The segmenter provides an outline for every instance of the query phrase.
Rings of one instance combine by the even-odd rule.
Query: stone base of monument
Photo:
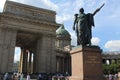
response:
[[[71,53],[72,63],[72,76],[68,79],[73,80],[105,80],[104,75],[103,77],[102,64],[102,58],[101,54],[102,50],[97,46],[93,46],[87,47],[78,46],[76,47],[75,47],[71,50],[70,55]]]
[[[120,72],[118,72],[118,80],[120,80]]]

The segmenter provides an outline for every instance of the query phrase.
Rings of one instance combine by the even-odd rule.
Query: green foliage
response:
[[[109,73],[114,74],[120,71],[120,59],[117,63],[117,65],[113,59],[110,65],[106,64],[103,64],[103,70],[104,74],[111,74]]]

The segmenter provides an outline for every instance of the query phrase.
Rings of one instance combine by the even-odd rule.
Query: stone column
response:
[[[38,54],[34,53],[33,60],[33,73],[37,73],[37,63],[36,65],[37,60],[37,56],[36,55]]]
[[[46,64],[50,62],[46,61],[50,58],[47,58],[50,56],[48,54],[52,52],[48,51],[50,47],[49,44],[51,43],[47,40],[50,39],[46,36],[42,36],[41,39],[38,40],[37,45],[37,50],[35,55],[37,59],[36,60],[37,62],[36,67],[38,72],[41,73],[47,73],[47,67],[51,67],[48,65]]]
[[[55,73],[56,71],[56,54],[55,49],[56,49],[55,45],[55,41],[56,37],[54,34],[51,38],[51,49],[50,60],[50,64],[52,64],[50,67],[50,71],[51,73]]]
[[[58,69],[59,63],[58,59],[56,59],[56,72],[60,71]],[[59,57],[55,57],[57,58]]]
[[[51,46],[56,44],[53,44],[52,36],[48,34],[49,35],[45,34],[47,35],[43,35],[38,41],[37,44],[37,48],[35,56],[36,59],[34,60],[36,60],[38,64],[36,64],[37,71],[43,73],[47,73],[52,72],[52,68],[53,70],[52,66],[54,65],[55,66],[54,68],[55,70],[56,68],[55,69],[56,65],[56,63],[52,63],[52,60],[56,61],[55,60],[56,57],[52,58],[53,55],[52,54],[56,53],[54,51],[56,50],[51,48],[53,48],[53,46]]]
[[[65,73],[65,66],[64,68],[65,64],[65,58],[63,58],[63,73]]]
[[[69,76],[71,73],[71,59],[70,55],[68,56],[66,56],[65,63],[65,72],[68,72]]]
[[[21,73],[22,73],[23,65],[23,57],[24,49],[21,48],[20,60],[19,65],[19,70],[17,70]]]
[[[65,61],[65,65],[66,63],[65,68],[65,72],[68,72],[69,67],[69,63],[68,56],[66,56]]]
[[[28,72],[28,54],[29,54],[27,49],[25,55],[26,59],[25,57],[25,63],[26,67],[25,68],[27,74]]]
[[[33,69],[34,63],[34,53],[32,53],[31,65],[31,73],[33,73]]]
[[[112,60],[111,59],[107,59],[109,60],[109,64],[113,63],[112,62]]]
[[[30,50],[29,57],[29,73],[31,73],[31,64],[32,52]]]
[[[69,58],[69,62],[68,60],[69,64],[68,72],[71,76],[71,64],[72,66],[71,59],[71,55]]]
[[[12,72],[14,59],[14,52],[15,48],[16,38],[17,31],[10,29],[1,29],[0,34],[0,65],[1,63],[0,68],[0,72],[3,73],[8,72]]]
[[[42,40],[38,39],[37,42],[36,51],[34,52],[33,63],[33,73],[39,73],[38,69],[39,67],[39,57],[40,59],[39,55],[40,45],[40,41]]]
[[[106,64],[106,59],[102,59],[102,63],[105,64]]]
[[[23,51],[23,65],[22,72],[25,73],[25,65],[26,67],[25,62],[25,48]]]
[[[27,69],[28,59],[28,51],[27,53],[26,49],[24,49],[23,58],[23,71],[21,72],[26,73],[27,73]]]

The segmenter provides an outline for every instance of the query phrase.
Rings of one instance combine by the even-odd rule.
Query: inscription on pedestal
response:
[[[88,59],[85,61],[85,63],[90,64],[97,64],[102,63],[97,59],[100,57],[96,56],[91,56],[93,55],[89,56],[91,55],[85,57]]]

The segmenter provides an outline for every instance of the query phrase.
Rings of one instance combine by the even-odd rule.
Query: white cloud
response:
[[[110,51],[120,51],[120,40],[112,40],[107,42],[106,41],[105,48],[106,48]]]
[[[62,7],[64,7],[64,10],[66,6],[68,9],[71,5],[71,2],[66,2],[59,5]]]
[[[105,24],[111,20],[112,20],[111,23],[112,22],[116,23],[114,22],[118,23],[114,25],[117,25],[119,23],[120,17],[120,10],[119,3],[120,1],[118,0],[117,1],[111,0],[113,1],[105,0],[98,0],[100,1],[94,0],[73,0],[75,1],[70,0],[66,1],[67,0],[58,1],[54,1],[53,3],[53,0],[10,0],[12,1],[16,1],[22,3],[28,4],[33,6],[40,7],[53,10],[57,11],[57,15],[56,18],[57,22],[61,23],[65,21],[65,25],[66,24],[68,20],[73,20],[72,17],[74,17],[74,13],[78,13],[79,9],[79,8],[83,7],[85,9],[85,13],[88,13],[89,11],[92,12],[102,4],[105,3],[105,6],[103,8],[100,13],[104,13],[102,15],[102,17],[101,16],[97,16],[96,19],[96,21],[100,21],[98,22],[100,23],[96,24],[96,25],[100,25],[98,24],[101,23],[101,21],[102,21],[103,24],[103,21],[102,20],[99,19],[101,19],[104,15],[105,19],[104,17],[104,22]],[[93,38],[92,40],[92,44],[97,45],[99,45],[100,39],[98,38]],[[72,44],[76,44],[77,38],[76,40],[76,35],[71,33],[72,39]],[[0,0],[0,10],[2,10],[5,0]],[[112,44],[110,48],[110,41],[109,41],[106,43],[107,47],[105,48],[113,50],[112,49]],[[108,7],[110,6],[113,8]],[[103,9],[104,12],[102,12]],[[99,26],[95,27],[98,28],[98,27]],[[120,32],[116,33],[119,34],[119,33]],[[67,23],[70,24],[72,23]],[[99,15],[98,13],[97,15]],[[106,25],[105,27],[107,27]],[[109,25],[108,27],[110,27]],[[104,25],[103,26],[104,28]]]
[[[112,14],[107,17],[112,20],[113,20],[117,19],[115,20],[120,20],[120,14],[119,16],[120,12],[119,9],[120,11],[120,7],[117,7],[112,13]]]
[[[34,6],[48,9],[58,11],[59,8],[56,4],[49,0],[11,0],[9,1],[13,1],[26,4]],[[6,0],[0,0],[0,10],[2,11],[5,1]]]
[[[19,2],[22,3],[26,3],[24,2],[28,0],[9,0],[12,1]]]
[[[99,45],[100,41],[101,40],[97,37],[93,37],[91,40],[92,45]]]
[[[56,20],[58,23],[62,23],[71,19],[72,19],[72,16],[69,14],[64,14],[60,16],[58,15],[56,15]]]
[[[59,6],[59,10],[57,11],[56,20],[57,22],[62,23],[64,22],[72,19],[73,15],[72,13],[74,12],[70,10],[74,7],[70,5],[72,5],[73,4],[69,1],[65,1],[67,2],[61,3],[56,4]]]
[[[79,8],[80,8],[84,5],[84,1],[82,0],[75,0],[73,3],[74,11],[76,12],[77,11],[78,13]]]
[[[7,0],[0,0],[0,11],[1,13],[4,7],[5,1]],[[20,2],[21,3],[25,3],[25,0],[9,0],[11,1]]]
[[[61,22],[60,23],[65,21],[72,20],[72,18],[73,18],[75,13],[79,13],[79,9],[82,7],[86,9],[84,10],[88,10],[84,12],[90,12],[88,11],[92,12],[92,10],[96,9],[96,5],[97,1],[95,0],[86,0],[88,1],[80,0],[76,0],[74,1],[67,1],[63,3],[59,3],[57,4],[59,7],[59,11],[58,9],[57,13],[61,13],[57,15],[56,18],[57,22]],[[97,3],[101,2],[105,2],[107,0],[102,1],[104,0],[101,0]],[[101,4],[98,4],[97,7],[98,8]]]
[[[76,46],[77,44],[77,38],[75,33],[70,33],[71,35],[72,40],[71,41],[71,45],[72,45]],[[99,45],[100,41],[101,40],[97,37],[93,37],[91,40],[92,45]]]
[[[38,0],[41,1],[48,9],[57,10],[58,10],[58,6],[49,0]]]
[[[72,45],[76,46],[77,44],[77,38],[75,33],[70,33],[71,35],[72,40],[71,41],[71,45]]]
[[[5,0],[0,0],[0,11],[4,10],[3,9],[3,5],[4,7]]]
[[[21,60],[20,59],[20,55],[21,51],[19,47],[15,47],[15,51],[14,62]]]

